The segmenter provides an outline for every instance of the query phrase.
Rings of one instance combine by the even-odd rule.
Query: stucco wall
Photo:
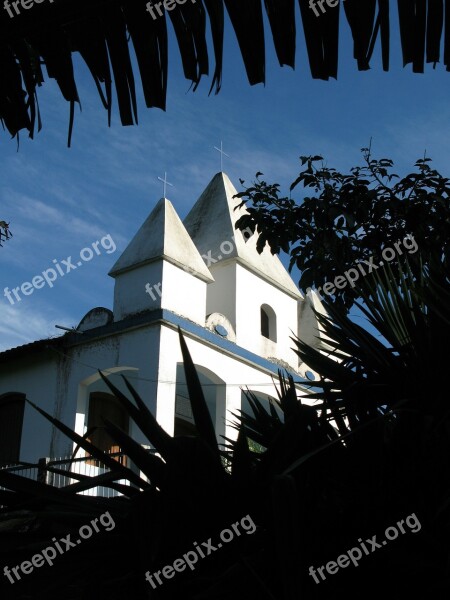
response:
[[[240,265],[236,266],[236,310],[237,314],[236,329],[236,340],[238,344],[263,357],[275,357],[286,362],[296,370],[298,361],[292,349],[293,344],[289,337],[297,331],[297,301],[286,293],[262,279]],[[277,326],[277,340],[276,344],[261,335],[261,316],[260,309],[263,304],[269,305],[276,312]]]

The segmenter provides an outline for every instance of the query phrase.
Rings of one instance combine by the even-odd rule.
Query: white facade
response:
[[[219,173],[214,177],[182,224],[169,200],[161,199],[109,273],[115,280],[113,310],[96,308],[83,318],[76,333],[68,333],[60,338],[36,342],[0,354],[0,415],[9,401],[7,418],[12,419],[11,407],[21,403],[10,394],[21,394],[83,435],[97,418],[95,411],[108,405],[108,389],[98,374],[98,368],[121,390],[127,390],[120,376],[126,376],[168,433],[187,434],[192,426],[184,384],[178,326],[182,330],[200,377],[220,444],[223,436],[234,438],[237,434],[231,426],[232,414],[241,408],[242,390],[247,387],[263,397],[274,396],[273,379],[280,367],[288,369],[298,381],[307,369],[293,352],[292,334],[316,344],[318,331],[310,300],[302,297],[283,265],[267,248],[260,255],[256,250],[256,236],[244,235],[233,227],[243,210],[234,212],[236,191],[225,174]],[[36,462],[39,458],[69,456],[74,446],[30,406],[25,405],[16,461]],[[132,422],[122,425],[139,443],[149,443]],[[121,418],[111,401],[111,415]],[[9,454],[0,448],[0,461]]]

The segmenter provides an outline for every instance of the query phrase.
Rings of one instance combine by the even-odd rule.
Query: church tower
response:
[[[235,229],[235,222],[246,212],[244,207],[236,211],[241,199],[233,197],[238,193],[226,174],[221,172],[214,176],[184,221],[186,229],[198,250],[203,255],[215,280],[209,285],[207,291],[206,311],[210,322],[219,321],[223,315],[231,325],[238,345],[266,358],[274,358],[287,365],[298,368],[298,358],[292,350],[293,343],[289,336],[298,332],[298,303],[304,300],[279,258],[271,254],[267,245],[260,255],[256,249],[256,235]]]
[[[114,295],[114,320],[119,321],[131,315],[157,308],[167,309],[204,326],[206,307],[206,288],[208,283],[213,282],[213,278],[170,201],[163,197],[156,205],[154,209],[123,252],[109,273],[115,280]]]

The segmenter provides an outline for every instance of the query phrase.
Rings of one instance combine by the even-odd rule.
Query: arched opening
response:
[[[207,368],[195,364],[202,389],[215,430],[218,441],[221,446],[224,442],[222,437],[225,433],[225,396],[226,388],[225,383],[220,378]],[[183,364],[179,363],[177,367],[174,425],[174,436],[197,436],[198,432],[193,418],[192,409],[185,377]]]
[[[20,461],[20,453],[25,403],[25,394],[19,393],[8,393],[0,396],[0,466],[4,466],[16,464]]]
[[[126,411],[118,399],[111,394],[98,391],[90,393],[89,400],[88,419],[87,423],[88,439],[99,449],[107,453],[116,453],[121,451],[120,447],[109,434],[105,428],[104,419],[107,419],[117,427],[128,434],[129,428],[129,417]],[[117,456],[115,459],[119,462],[123,463],[123,457]]]
[[[79,382],[78,390],[77,405],[75,421],[75,432],[81,436],[85,435],[88,429],[89,421],[89,410],[90,398],[93,394],[102,392],[108,395],[109,389],[103,381],[98,372]],[[134,375],[138,373],[138,369],[134,367],[130,367],[121,366],[101,370],[106,377],[113,376],[113,382],[123,393],[127,394],[127,390],[125,385],[119,376],[121,374],[127,375],[131,374]],[[83,456],[82,451],[78,457]],[[74,449],[76,448],[76,444],[74,444]]]
[[[284,421],[284,414],[282,410],[278,405],[274,397],[264,393],[251,390],[243,390],[241,393],[241,412],[253,418],[255,417],[249,398],[255,397],[258,400],[265,412],[272,416],[274,411],[282,423]],[[251,438],[251,433],[247,431],[249,439],[249,446],[252,451],[257,452],[263,452],[266,448],[258,442]],[[276,429],[275,420],[274,421],[274,434]],[[268,431],[266,423],[265,428]]]
[[[260,309],[261,313],[261,335],[266,338],[276,343],[277,339],[277,322],[276,315],[273,309],[267,304],[263,304]]]

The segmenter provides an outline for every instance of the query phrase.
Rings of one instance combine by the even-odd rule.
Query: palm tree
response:
[[[70,533],[107,509],[117,524],[113,537],[99,536],[53,566],[51,579],[41,572],[14,588],[15,598],[27,598],[39,582],[45,599],[95,597],[121,598],[127,589],[133,598],[147,598],[150,590],[142,575],[148,570],[153,573],[183,555],[197,541],[206,540],[248,513],[258,528],[253,536],[243,536],[221,553],[158,588],[157,598],[235,598],[285,600],[338,597],[359,598],[365,585],[374,597],[390,589],[402,589],[406,596],[416,590],[440,598],[448,588],[448,532],[450,524],[450,412],[447,405],[447,367],[449,356],[446,344],[450,333],[450,281],[442,266],[411,270],[406,262],[394,273],[387,266],[359,282],[364,302],[360,308],[372,325],[371,331],[355,323],[341,306],[328,305],[329,316],[318,315],[328,341],[321,351],[295,340],[300,358],[321,375],[320,381],[310,383],[312,405],[297,398],[294,379],[281,376],[278,396],[266,410],[251,393],[248,398],[253,413],[238,417],[239,438],[221,454],[200,384],[184,338],[180,336],[189,394],[198,437],[170,436],[160,427],[130,383],[125,380],[132,402],[105,377],[105,381],[158,453],[150,453],[107,420],[105,428],[130,459],[122,465],[36,406],[38,411],[72,440],[111,470],[93,478],[72,474],[77,483],[58,489],[0,471],[0,503],[7,507],[1,516],[0,550],[7,552],[7,564],[20,564],[59,532]],[[354,547],[360,548],[361,562],[331,578],[315,581],[309,569],[326,565]],[[77,495],[100,484],[123,492],[122,498],[102,499]],[[363,540],[378,540],[375,553],[361,551]],[[397,538],[383,547],[383,533],[393,528]]]
[[[283,476],[296,482],[290,492],[297,502],[286,519],[286,536],[302,540],[298,552],[306,573],[307,565],[323,565],[375,533],[383,540],[383,532],[409,514],[420,520],[421,533],[413,538],[401,537],[387,554],[379,553],[346,579],[337,579],[323,594],[348,595],[348,587],[358,590],[369,583],[374,598],[391,581],[394,589],[440,593],[449,589],[448,567],[449,555],[446,539],[450,524],[450,413],[448,405],[448,376],[450,321],[450,278],[440,262],[421,269],[420,258],[411,270],[406,262],[395,274],[388,266],[361,281],[359,285],[363,301],[358,307],[371,325],[370,330],[356,323],[342,306],[325,302],[329,315],[316,314],[328,343],[320,351],[294,339],[300,359],[321,375],[320,382],[310,383],[313,393],[309,398],[317,402],[318,414],[297,415],[297,423],[283,396],[278,405],[285,413],[284,423],[274,411],[266,411],[256,397],[248,397],[254,414],[241,414],[237,427],[268,451],[251,453],[254,467],[273,462],[273,446],[285,445],[286,452],[305,444],[299,456],[283,469]],[[319,436],[320,427],[329,426],[330,443]],[[304,510],[303,518],[296,513]]]
[[[168,71],[168,45],[167,18],[171,21],[176,36],[185,76],[196,88],[202,76],[210,74],[209,49],[215,57],[210,89],[217,93],[221,88],[225,6],[237,39],[249,82],[253,85],[265,81],[265,34],[262,4],[260,0],[199,0],[176,5],[174,0],[165,1],[173,8],[156,19],[151,16],[152,3],[145,0],[59,0],[54,3],[45,2],[14,12],[9,1],[5,0],[0,16],[0,71],[2,78],[0,93],[0,120],[13,137],[24,129],[33,137],[36,126],[40,129],[41,125],[36,89],[44,82],[42,64],[46,66],[49,77],[55,79],[65,100],[70,103],[69,144],[73,123],[75,103],[79,101],[72,59],[73,52],[79,52],[90,71],[110,121],[114,80],[122,125],[137,124],[137,111],[135,83],[128,42],[132,42],[136,55],[146,106],[165,109]],[[423,72],[425,62],[437,63],[440,59],[442,34],[444,22],[443,0],[418,2],[398,0],[403,64],[412,63],[414,72]],[[337,77],[340,30],[340,1],[299,0],[301,16],[312,77],[326,80]],[[377,38],[380,36],[383,68],[389,70],[390,39],[389,0],[347,0],[343,5],[346,23],[350,27],[354,42],[353,54],[359,70],[368,70]],[[295,0],[264,0],[264,6],[279,63],[295,68],[296,43]],[[450,69],[450,35],[445,31],[444,64]],[[207,21],[212,39],[212,48],[208,49]]]

